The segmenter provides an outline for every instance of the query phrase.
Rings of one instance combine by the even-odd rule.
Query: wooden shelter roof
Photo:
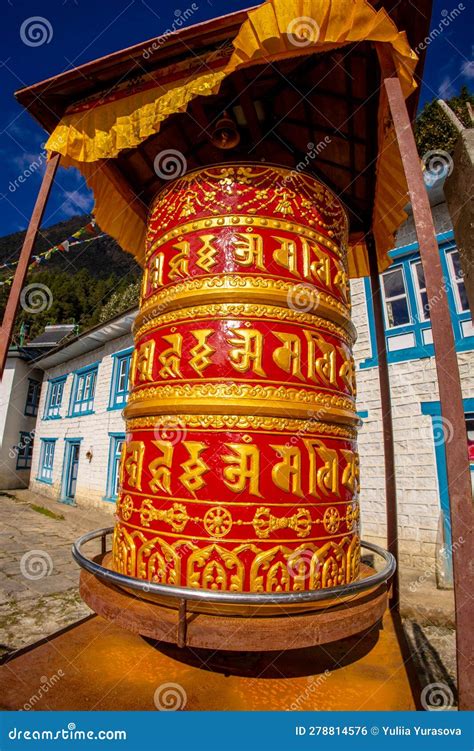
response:
[[[266,161],[294,167],[302,162],[308,171],[321,179],[339,195],[349,212],[351,232],[357,233],[369,231],[374,199],[378,143],[376,128],[381,87],[380,68],[374,43],[361,41],[335,49],[238,69],[223,80],[217,93],[196,97],[187,104],[186,110],[169,116],[162,124],[160,130],[133,148],[121,150],[113,160],[114,178],[137,195],[145,211],[164,182],[154,168],[154,155],[168,149],[177,149],[185,155],[188,169],[208,164],[242,160]],[[138,83],[159,86],[184,69],[190,78],[213,61],[222,65],[233,53],[232,43],[247,16],[246,10],[176,31],[172,34],[116,52],[16,92],[17,99],[49,133],[65,115],[80,103],[95,98],[100,103],[131,90]],[[407,0],[375,0],[372,5],[386,10],[398,28],[406,31],[410,46],[415,50],[428,33],[432,0],[421,0],[415,5]],[[241,139],[238,148],[226,152],[218,149],[209,141],[215,124],[225,110],[238,122]],[[414,116],[417,104],[417,92],[408,99],[409,112]],[[307,159],[311,143],[317,151],[317,158]],[[419,78],[423,62],[422,58],[416,70]]]

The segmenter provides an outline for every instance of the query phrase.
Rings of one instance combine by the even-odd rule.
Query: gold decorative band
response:
[[[242,511],[240,507],[230,507],[217,504],[200,513],[195,509],[201,508],[200,502],[191,500],[186,503],[174,502],[165,504],[169,507],[156,507],[154,498],[138,498],[139,506],[135,506],[133,497],[128,493],[118,498],[117,509],[123,520],[128,522],[136,512],[140,517],[140,526],[130,525],[135,528],[148,529],[156,520],[169,528],[166,532],[183,533],[191,522],[200,526],[207,535],[214,538],[225,538],[227,542],[241,542],[241,538],[232,539],[232,529],[236,527],[249,527],[247,542],[252,542],[277,536],[281,530],[290,530],[295,533],[295,539],[287,538],[285,542],[298,542],[298,538],[309,538],[312,534],[323,530],[334,537],[338,532],[340,536],[354,530],[360,515],[358,502],[327,504],[322,517],[314,516],[314,506],[310,504],[300,504],[293,506],[291,515],[285,509],[277,515],[272,507],[261,505],[256,508],[251,519],[242,518]],[[195,537],[194,539],[208,540],[208,537]],[[312,536],[313,540],[325,538]],[[244,506],[244,517],[248,507]],[[257,539],[251,537],[252,530]],[[338,506],[344,506],[342,513]]]
[[[143,302],[134,326],[138,328],[153,317],[182,306],[188,307],[201,304],[230,302],[234,297],[240,303],[262,304],[264,298],[265,303],[287,307],[292,296],[299,297],[307,286],[269,277],[225,275],[190,280],[167,287]],[[298,306],[307,312],[311,311],[328,317],[347,327],[350,317],[350,308],[329,295],[315,288],[311,288],[311,295],[304,303],[299,301]]]
[[[307,419],[300,419],[276,417],[263,415],[215,414],[178,414],[162,414],[157,422],[156,416],[143,416],[127,420],[127,431],[133,431],[142,429],[176,431],[188,429],[217,430],[245,430],[249,432],[260,432],[264,431],[281,432],[290,432],[294,434],[312,436],[327,435],[345,439],[355,440],[357,436],[357,430],[351,427],[322,422],[316,418],[306,416]]]
[[[323,421],[332,420],[357,426],[359,420],[355,411],[355,401],[349,397],[323,392],[292,388],[230,383],[205,383],[196,385],[171,385],[148,387],[132,392],[124,412],[126,418],[167,413],[178,413],[184,410],[189,412],[215,414],[231,412],[235,414],[253,414],[257,412],[264,415],[308,418],[308,411],[317,410],[318,418]]]
[[[249,226],[266,229],[285,230],[318,243],[336,254],[342,262],[346,265],[347,250],[345,246],[341,247],[320,233],[298,223],[261,216],[237,215],[221,216],[191,221],[177,225],[171,230],[163,234],[151,247],[146,254],[147,262],[157,249],[170,240],[182,235],[196,231],[215,228]]]
[[[279,544],[263,549],[254,543],[243,543],[230,550],[214,542],[201,548],[191,540],[179,538],[172,544],[158,535],[149,538],[140,530],[116,524],[113,545],[113,566],[116,571],[142,579],[173,585],[179,584],[182,579],[182,570],[186,565],[186,580],[189,586],[198,589],[211,588],[205,571],[212,556],[219,558],[223,590],[243,591],[246,568],[243,563],[243,556],[252,560],[249,573],[250,592],[297,591],[335,586],[352,581],[358,576],[360,557],[360,541],[357,534],[349,533],[335,540],[321,541],[320,546],[307,540],[297,547]],[[190,553],[184,564],[181,552],[184,546]],[[279,571],[279,576],[275,577],[275,569]],[[164,560],[168,565],[161,565]]]
[[[356,340],[356,329],[350,320],[343,327],[327,319],[312,314],[272,305],[260,304],[230,303],[198,305],[168,312],[142,321],[139,327],[139,315],[134,324],[133,329],[136,339],[160,326],[185,321],[198,321],[199,319],[237,317],[259,320],[267,318],[277,319],[289,324],[306,325],[322,329],[339,337],[350,347]]]

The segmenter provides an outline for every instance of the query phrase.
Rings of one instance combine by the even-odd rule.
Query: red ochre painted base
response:
[[[156,710],[155,697],[159,701],[160,685],[172,683],[181,687],[177,701],[187,710],[414,710],[416,699],[409,682],[405,660],[397,635],[398,626],[388,611],[381,627],[323,646],[279,652],[229,653],[195,649],[190,650],[153,642],[124,630],[98,616],[91,617],[14,656],[0,668],[3,689],[0,707],[5,710],[25,709],[45,677],[61,676],[33,707],[38,710]]]

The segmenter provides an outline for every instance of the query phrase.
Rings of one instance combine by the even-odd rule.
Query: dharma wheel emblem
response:
[[[334,533],[338,530],[340,522],[340,515],[336,507],[330,507],[325,510],[323,521],[324,527],[328,533]]]
[[[125,521],[129,520],[132,515],[133,511],[133,501],[130,495],[125,495],[122,500],[120,504],[120,509],[122,517]]]
[[[226,509],[218,507],[213,507],[206,512],[203,520],[205,529],[208,534],[217,537],[223,537],[228,534],[232,526],[232,518],[230,512]]]

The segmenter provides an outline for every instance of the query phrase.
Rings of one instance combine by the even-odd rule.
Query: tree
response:
[[[103,306],[100,311],[98,322],[102,323],[134,306],[138,306],[140,289],[140,282],[138,281],[133,282],[123,289],[114,292]]]
[[[425,105],[414,125],[415,138],[420,156],[423,157],[428,151],[444,151],[452,153],[459,134],[438,105],[435,99]],[[474,96],[468,92],[467,87],[463,86],[458,96],[453,97],[446,102],[449,106],[466,127],[472,126],[467,105],[468,101],[474,106]]]

